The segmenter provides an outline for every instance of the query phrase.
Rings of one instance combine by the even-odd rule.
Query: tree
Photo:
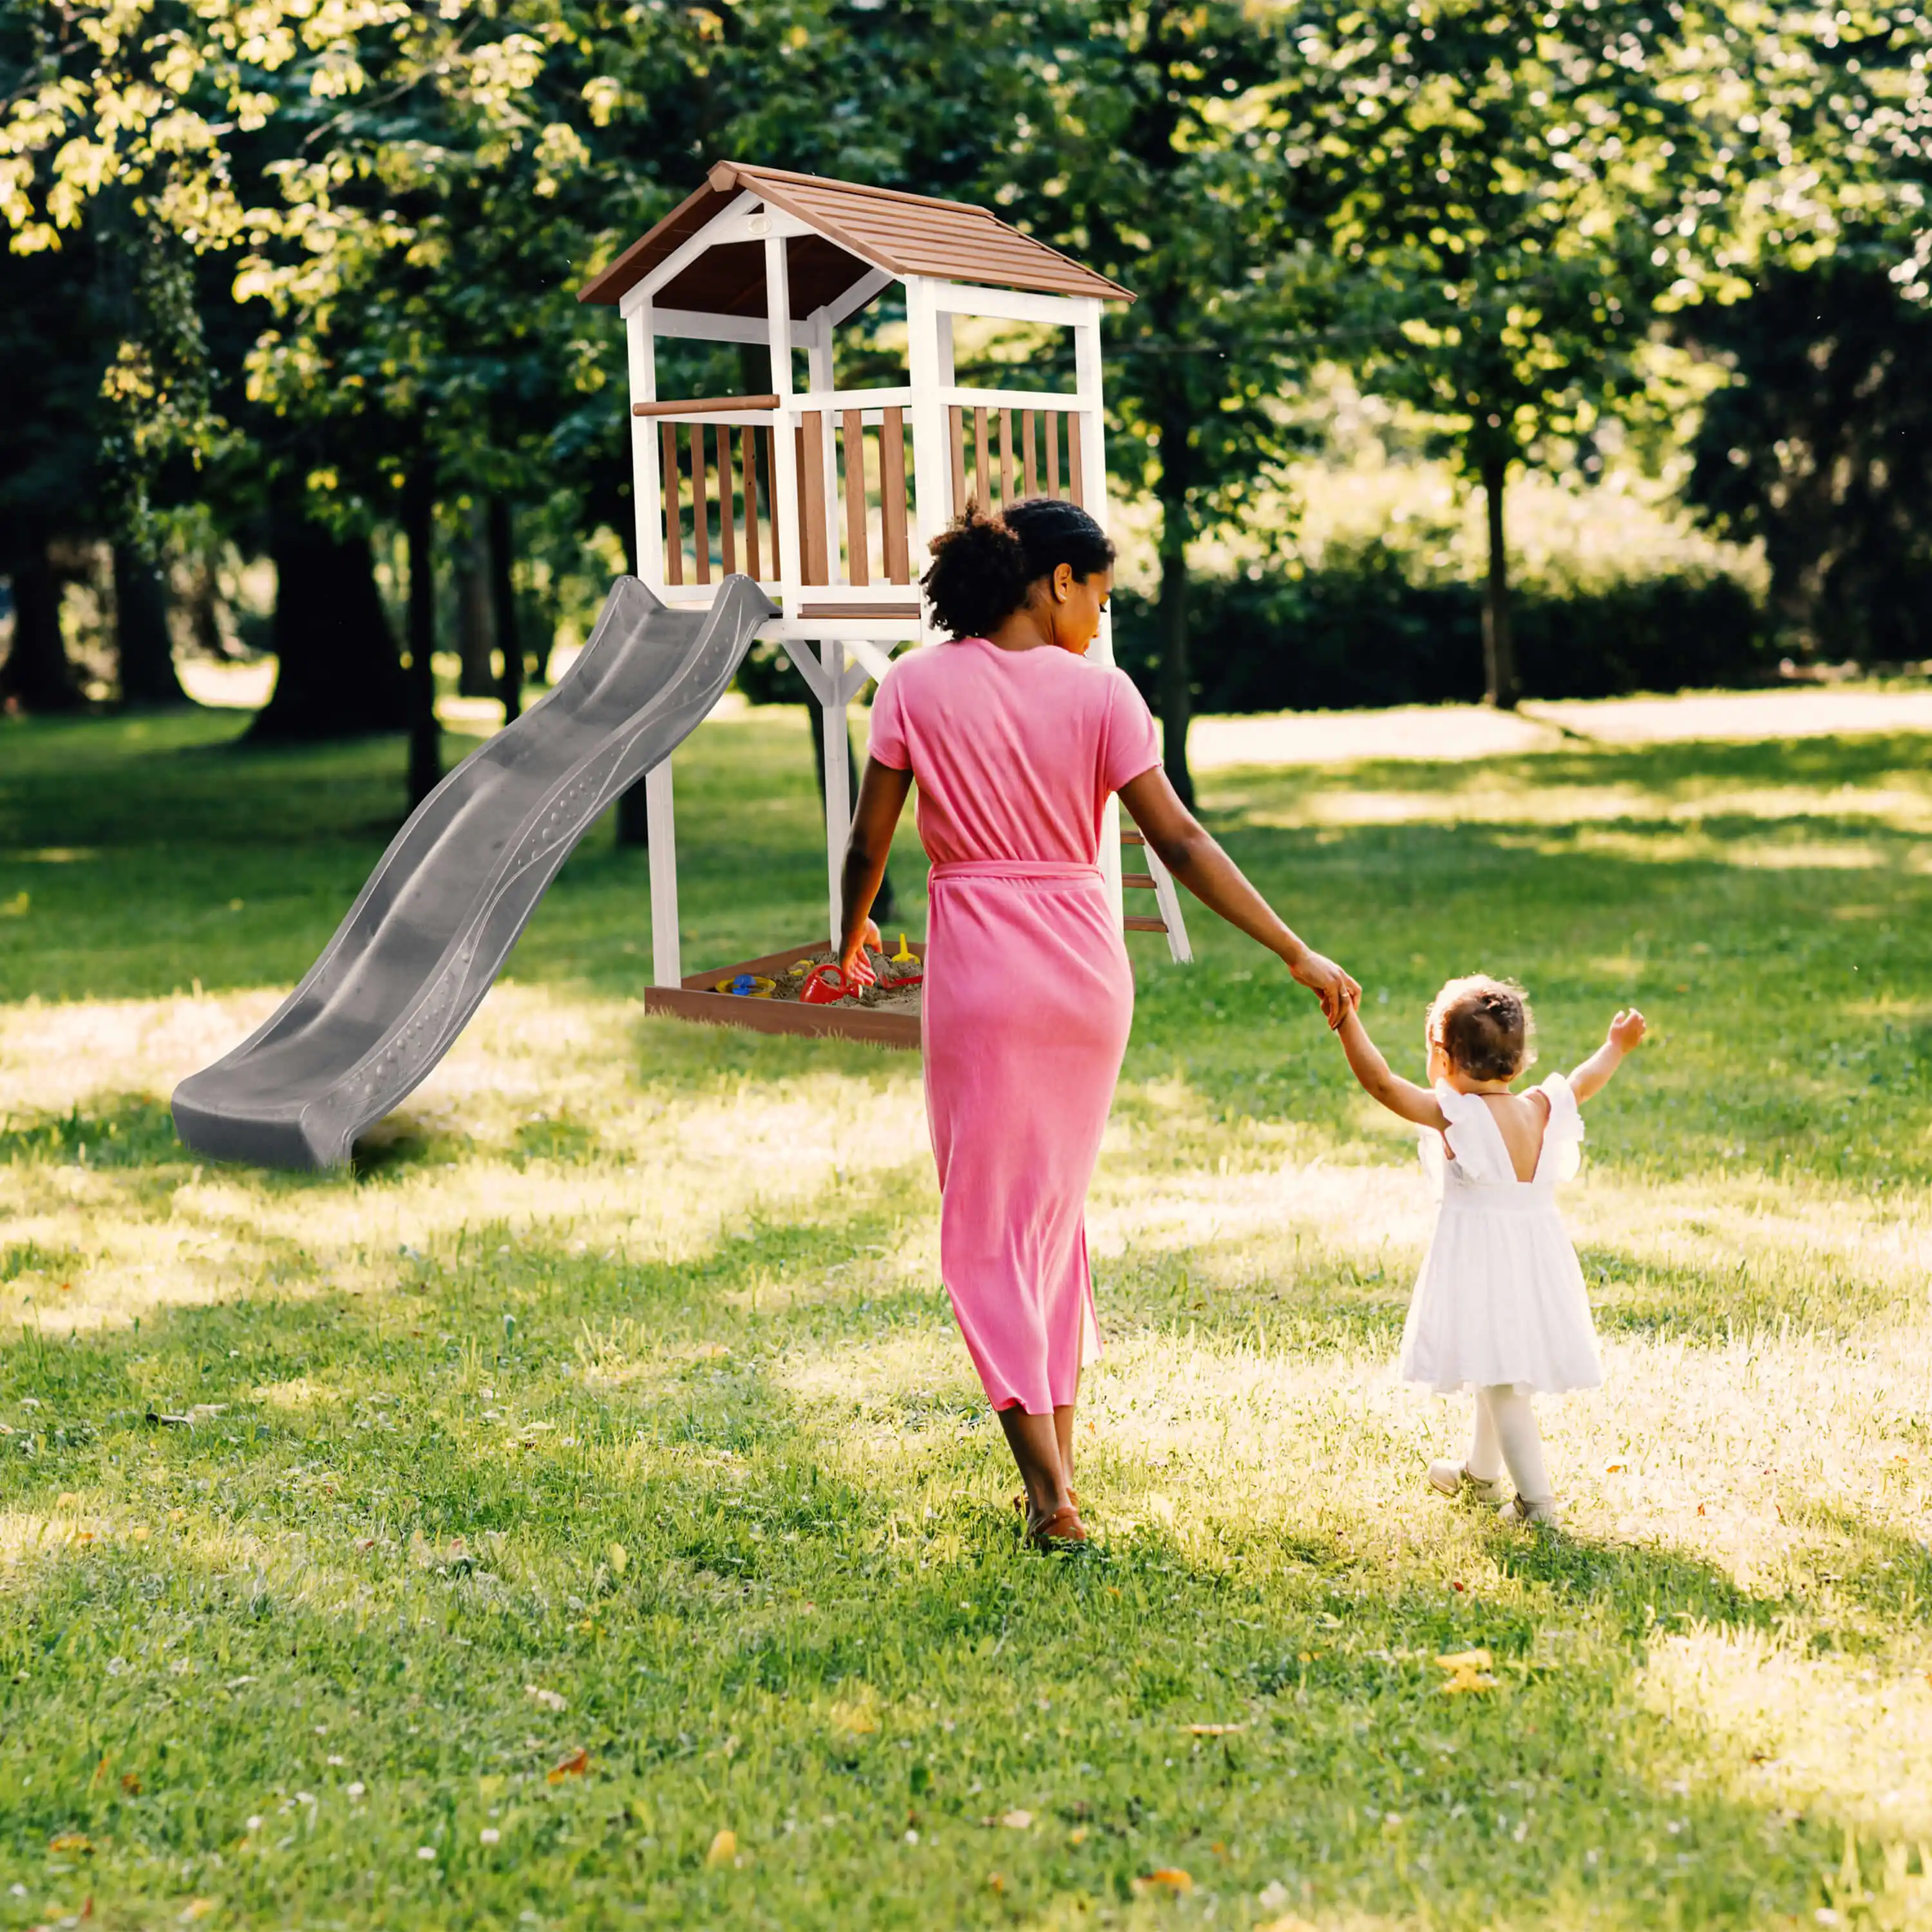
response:
[[[1774,610],[1800,650],[1830,658],[1895,662],[1932,656],[1932,397],[1924,374],[1932,366],[1932,308],[1910,301],[1884,268],[1836,259],[1806,272],[1784,269],[1767,276],[1750,301],[1687,317],[1687,330],[1698,348],[1726,364],[1734,380],[1709,399],[1696,440],[1688,496],[1702,515],[1726,536],[1764,544]]]
[[[1660,317],[1715,286],[1742,293],[1736,221],[1747,186],[1778,176],[1776,142],[1756,136],[1761,49],[1717,7],[1617,0],[1562,8],[1514,0],[1321,0],[1300,8],[1294,32],[1298,59],[1276,104],[1292,134],[1285,152],[1299,194],[1311,194],[1349,294],[1346,316],[1364,382],[1426,412],[1438,428],[1438,446],[1484,493],[1490,556],[1484,607],[1488,701],[1507,708],[1516,700],[1504,506],[1511,474],[1574,451],[1590,466],[1592,440],[1605,417],[1644,406],[1651,382],[1644,352]]]
[[[1282,246],[1281,126],[1258,105],[1279,77],[1288,44],[1270,11],[1238,4],[1178,4],[1180,0],[1088,0],[1086,4],[1040,10],[1014,38],[1039,94],[1022,122],[1027,131],[988,167],[1024,224],[1135,291],[1138,302],[1107,320],[1111,468],[1130,488],[1150,491],[1160,507],[1159,614],[1163,645],[1160,686],[1166,767],[1184,800],[1192,800],[1186,743],[1192,704],[1189,546],[1243,514],[1272,466],[1296,446],[1296,430],[1277,400],[1292,366],[1284,332],[1304,324],[1320,301],[1306,262]]]

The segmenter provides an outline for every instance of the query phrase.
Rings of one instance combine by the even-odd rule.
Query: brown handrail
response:
[[[781,399],[774,394],[740,397],[714,397],[636,403],[632,405],[632,414],[638,417],[659,417],[688,413],[707,413],[730,411],[776,411]]]

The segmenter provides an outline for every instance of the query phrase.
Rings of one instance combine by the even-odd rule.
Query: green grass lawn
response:
[[[192,1162],[168,1125],[169,1088],[266,1013],[329,934],[400,818],[398,745],[263,755],[230,748],[237,718],[0,724],[0,1927],[904,1926],[1900,1926],[1932,1922],[1932,778],[1919,737],[1568,750],[1512,759],[1215,774],[1207,816],[1289,918],[1362,977],[1372,1029],[1412,1072],[1425,999],[1452,972],[1513,972],[1536,1000],[1546,1068],[1580,1059],[1617,1004],[1640,1001],[1654,1036],[1598,1104],[1570,1215],[1598,1303],[1607,1387],[1543,1408],[1568,1530],[1544,1539],[1436,1503],[1419,1480],[1466,1418],[1394,1384],[1390,1362],[1427,1216],[1411,1144],[1358,1096],[1312,1006],[1268,959],[1197,912],[1193,970],[1136,940],[1140,1009],[1091,1215],[1106,1356],[1085,1391],[1079,1481],[1096,1546],[1065,1561],[1017,1549],[1010,1470],[936,1285],[936,1206],[914,1058],[646,1021],[646,862],[591,832],[457,1051],[341,1176],[272,1175]],[[677,765],[685,950],[694,968],[813,937],[824,916],[823,863],[806,724],[788,712],[707,725]],[[1451,1695],[1440,1656],[1480,1648],[1492,1684]],[[915,933],[920,869],[909,842],[895,865]]]

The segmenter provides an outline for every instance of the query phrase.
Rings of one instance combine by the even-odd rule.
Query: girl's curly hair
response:
[[[1440,1045],[1454,1068],[1472,1079],[1512,1081],[1532,1064],[1535,1058],[1534,1018],[1525,990],[1517,983],[1478,974],[1450,981],[1440,991],[1429,1010],[1426,1036],[1430,1046]]]
[[[1030,601],[1034,586],[1064,562],[1082,580],[1112,566],[1115,547],[1091,516],[1071,502],[1036,497],[1011,506],[998,517],[988,516],[973,502],[930,546],[933,560],[921,581],[939,625],[956,638],[985,636]]]

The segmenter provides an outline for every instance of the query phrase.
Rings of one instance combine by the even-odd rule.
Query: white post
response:
[[[838,424],[832,412],[827,409],[821,412],[822,500],[824,511],[824,527],[822,537],[828,562],[827,580],[837,582],[839,574],[837,566],[841,552],[841,520],[839,516],[836,440]],[[835,387],[831,325],[822,310],[811,317],[807,352],[809,389],[814,393],[829,394]]]
[[[843,935],[842,874],[844,849],[850,830],[851,806],[849,785],[849,728],[845,688],[846,659],[842,643],[828,638],[821,646],[819,659],[825,670],[828,694],[820,709],[825,778],[825,808],[830,937],[836,951]]]
[[[654,418],[631,416],[636,555],[640,578],[656,593],[660,592],[664,580],[663,530],[661,517],[662,478],[658,426]],[[630,395],[632,404],[656,401],[655,345],[652,304],[645,301],[626,316]]]
[[[919,574],[932,541],[943,532],[952,512],[950,501],[950,462],[946,408],[940,400],[942,391],[951,383],[952,366],[951,316],[936,308],[931,283],[925,278],[908,277],[905,281],[914,468],[914,570]],[[927,642],[936,635],[922,607],[920,641]]]
[[[1109,522],[1102,399],[1101,305],[1096,298],[1083,302],[1084,316],[1073,328],[1078,408],[1071,428],[1082,439],[1082,469],[1088,512],[1104,530]],[[1100,854],[1100,867],[1117,921],[1125,917],[1120,859],[1120,810],[1118,797],[1109,797],[1103,816]],[[1095,662],[1112,665],[1114,662],[1110,615],[1104,612],[1090,654]]]
[[[770,235],[764,240],[772,392],[778,398],[772,425],[772,469],[770,518],[775,553],[773,575],[778,579],[780,599],[788,616],[796,612],[802,578],[802,560],[799,555],[798,481],[794,434],[793,338],[785,241],[782,235]]]
[[[676,987],[682,983],[671,760],[668,758],[649,771],[645,779],[649,850],[654,983],[661,987]]]

